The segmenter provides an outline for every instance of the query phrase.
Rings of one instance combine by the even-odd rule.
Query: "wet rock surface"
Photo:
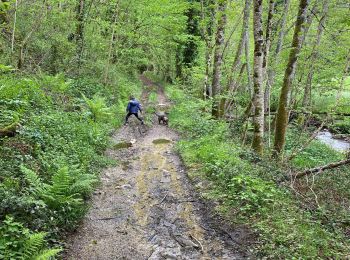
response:
[[[148,129],[132,119],[129,125],[121,129],[112,137],[115,144],[136,140],[128,149],[111,149],[107,151],[108,156],[121,162],[118,166],[106,169],[101,176],[102,183],[93,195],[90,210],[77,232],[67,240],[68,249],[64,259],[245,259],[249,258],[240,245],[240,240],[247,231],[224,226],[212,210],[199,198],[187,177],[186,172],[178,155],[172,151],[174,143],[169,141],[178,139],[177,134],[166,126],[155,125]],[[159,103],[167,103],[164,95],[159,92]],[[170,140],[158,142],[154,140]]]

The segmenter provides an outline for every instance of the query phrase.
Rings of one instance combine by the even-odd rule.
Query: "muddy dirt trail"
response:
[[[240,240],[244,240],[242,232],[233,230],[228,231],[212,213],[208,206],[197,196],[186,174],[185,170],[179,157],[173,150],[174,143],[178,140],[178,135],[168,127],[154,123],[151,127],[141,126],[135,118],[130,118],[130,124],[116,131],[111,141],[116,144],[113,149],[107,151],[108,155],[120,162],[118,166],[106,169],[102,174],[100,187],[96,190],[92,198],[92,205],[90,210],[77,232],[68,239],[68,248],[64,259],[197,259],[247,259],[247,255],[239,249]],[[148,79],[140,77],[146,87],[142,95],[142,102],[147,105],[148,94],[147,90],[153,83]],[[158,102],[167,104],[167,100],[162,90],[158,87]],[[126,141],[126,145],[117,145]]]

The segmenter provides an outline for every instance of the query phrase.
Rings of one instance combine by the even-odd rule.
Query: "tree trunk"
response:
[[[11,41],[11,51],[13,54],[14,50],[15,34],[17,19],[17,14],[18,0],[16,0],[15,3],[14,19],[13,26]]]
[[[245,51],[246,64],[247,78],[247,90],[250,94],[252,99],[253,95],[253,88],[251,71],[250,60],[249,54],[250,54],[249,36],[249,32],[247,30],[246,34]]]
[[[306,16],[306,20],[304,25],[303,28],[303,34],[301,44],[302,47],[306,41],[307,36],[310,28],[311,28],[315,14],[316,12],[317,14],[318,5],[320,1],[315,1],[314,4],[311,9]]]
[[[213,98],[214,98],[212,110],[212,114],[215,118],[219,118],[222,114],[219,108],[220,106],[220,101],[218,97],[221,93],[221,79],[222,73],[221,68],[223,60],[222,54],[222,50],[224,43],[224,35],[226,23],[226,10],[227,4],[226,0],[225,0],[221,2],[220,1],[218,9],[219,13],[219,18],[216,35],[215,41],[215,45],[214,60],[213,69],[212,92]]]
[[[290,3],[290,0],[284,0],[284,6],[282,19],[281,21],[280,32],[279,32],[277,44],[275,52],[276,56],[278,56],[282,49],[284,39],[285,31],[285,27],[288,14],[289,7]]]
[[[114,13],[113,21],[111,25],[112,25],[112,31],[110,43],[108,56],[105,73],[104,79],[104,83],[107,84],[109,71],[110,63],[112,55],[113,48],[115,40],[115,26],[117,22],[119,5],[119,1],[117,1]]]
[[[328,0],[324,0],[323,5],[322,12],[322,16],[319,22],[317,30],[317,34],[316,39],[313,46],[309,61],[310,67],[310,69],[307,76],[307,81],[304,90],[304,94],[302,104],[303,108],[308,107],[311,105],[311,96],[312,82],[315,68],[315,64],[317,60],[318,56],[319,47],[324,29],[324,27],[328,11]]]
[[[254,23],[254,82],[254,119],[253,117],[254,135],[252,144],[252,148],[260,155],[264,154],[263,153],[263,149],[264,145],[263,139],[264,131],[264,104],[263,93],[264,53],[264,39],[263,35],[262,14],[262,0],[254,0],[254,17],[253,15]]]
[[[206,68],[205,72],[204,87],[204,99],[212,97],[212,89],[209,82],[210,77],[211,61],[212,63],[211,56],[211,47],[209,46],[207,46],[206,53]]]
[[[234,75],[241,63],[241,57],[245,49],[247,38],[249,31],[249,26],[250,8],[252,1],[253,0],[245,0],[245,5],[244,9],[243,22],[241,36],[240,40],[235,56],[233,64],[232,64],[230,77],[228,81],[228,87],[227,89],[232,92],[234,92],[237,87],[238,83],[237,80],[234,80]]]
[[[283,151],[285,143],[285,139],[288,121],[288,102],[296,69],[298,56],[300,52],[302,41],[302,34],[303,28],[306,18],[309,2],[309,0],[300,0],[298,15],[297,20],[295,26],[293,38],[291,51],[290,51],[288,63],[285,72],[282,88],[280,94],[279,104],[276,119],[275,137],[274,144],[274,150],[275,155],[279,155]]]
[[[272,18],[273,20],[275,2],[274,0],[270,0],[269,3],[269,7],[267,23],[266,28],[265,44],[264,48],[263,73],[263,86],[265,86],[264,99],[264,105],[265,111],[269,111],[268,110],[270,106],[269,102],[270,96],[270,85],[266,83],[268,83],[268,77],[267,73],[268,61],[271,44],[272,23]]]
[[[269,100],[271,89],[273,87],[275,79],[275,70],[274,72],[275,65],[279,63],[280,55],[282,48],[284,40],[285,30],[286,21],[287,19],[290,2],[290,0],[285,0],[284,3],[283,13],[282,18],[280,25],[280,30],[278,36],[276,49],[274,53],[272,61],[273,65],[268,67],[268,72],[266,84],[266,88],[268,88],[265,92],[265,100],[268,100],[264,103],[266,104],[265,108],[269,108],[270,107]]]
[[[210,73],[212,65],[212,51],[213,45],[212,41],[213,32],[212,34],[213,28],[213,22],[215,15],[215,8],[211,7],[213,6],[212,0],[211,0],[205,5],[203,0],[201,0],[201,19],[204,26],[201,27],[201,35],[206,45],[205,57],[206,65],[204,83],[203,94],[203,98],[205,99],[209,97],[212,97],[212,89],[210,85]],[[205,25],[206,9],[206,5],[210,6],[209,9],[210,16],[209,23]]]
[[[83,52],[84,38],[84,18],[85,4],[85,0],[78,0],[77,5],[77,12],[76,17],[77,21],[76,32],[76,45],[77,43],[76,51],[77,55],[78,67],[80,70],[81,61]]]

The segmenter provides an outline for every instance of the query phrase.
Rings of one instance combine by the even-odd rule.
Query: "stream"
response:
[[[319,132],[316,138],[321,142],[329,146],[335,150],[345,153],[346,152],[350,149],[350,142],[344,141],[346,140],[338,139],[334,138],[332,134],[328,130],[324,130]]]

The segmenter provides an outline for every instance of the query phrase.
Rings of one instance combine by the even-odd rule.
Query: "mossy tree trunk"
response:
[[[258,154],[262,155],[263,153],[264,141],[263,143],[264,127],[264,116],[263,81],[264,49],[264,40],[262,20],[262,0],[254,0],[254,17],[253,15],[254,23],[254,75],[253,79],[254,81],[254,97],[253,101],[254,105],[254,116],[253,120],[254,132],[252,147]]]
[[[289,108],[288,110],[289,102],[289,97],[291,92],[292,86],[293,81],[297,64],[298,56],[300,52],[303,38],[303,29],[306,18],[308,8],[309,4],[309,0],[300,0],[299,9],[296,23],[295,25],[292,46],[289,56],[288,63],[285,71],[283,83],[280,94],[278,109],[276,117],[275,139],[274,142],[274,154],[275,156],[279,155],[283,152],[288,122]]]

